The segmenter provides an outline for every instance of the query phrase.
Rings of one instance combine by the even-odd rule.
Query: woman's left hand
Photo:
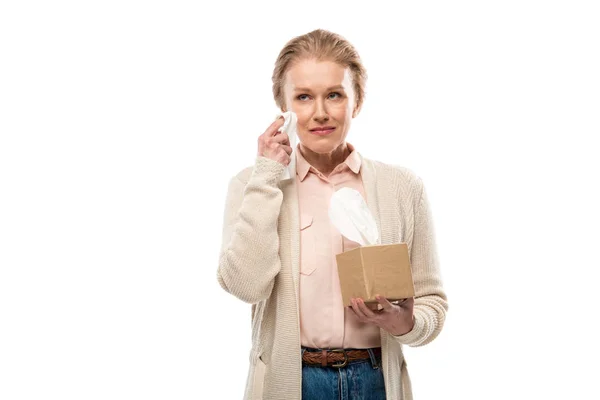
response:
[[[399,305],[392,304],[385,298],[377,295],[375,299],[382,305],[383,309],[375,311],[370,309],[361,298],[352,298],[352,304],[349,308],[353,311],[360,321],[366,323],[372,323],[385,330],[391,334],[396,336],[405,334],[411,331],[414,325],[413,311],[414,301],[412,297],[401,301]]]

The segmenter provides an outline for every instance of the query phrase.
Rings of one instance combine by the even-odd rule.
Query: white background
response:
[[[224,2],[202,5],[196,1],[2,2],[0,16],[0,399],[241,399],[245,382],[250,344],[250,306],[225,293],[215,280],[227,180],[254,161],[257,138],[275,117],[270,78],[277,53],[290,38],[320,27],[342,34],[358,48],[369,74],[366,102],[347,139],[366,157],[409,167],[424,179],[430,197],[444,282],[451,306],[443,333],[429,346],[405,349],[416,399],[597,399],[598,346],[599,206],[600,15],[596,1],[506,1],[398,2],[385,6],[375,2]]]

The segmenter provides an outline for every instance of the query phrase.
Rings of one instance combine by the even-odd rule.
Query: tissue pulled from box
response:
[[[368,245],[375,245],[379,243],[379,233],[376,222],[371,213],[367,204],[361,194],[357,190],[350,188],[341,188],[332,195],[329,208],[329,216],[331,221],[341,234],[350,240],[358,243],[363,246]]]

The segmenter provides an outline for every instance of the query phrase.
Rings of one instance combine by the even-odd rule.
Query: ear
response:
[[[352,113],[352,118],[354,118],[359,114],[361,107],[355,107]]]

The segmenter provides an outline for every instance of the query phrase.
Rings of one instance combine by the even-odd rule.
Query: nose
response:
[[[325,122],[329,120],[329,117],[326,110],[325,105],[323,100],[320,99],[315,102],[315,108],[313,116],[313,120],[316,122],[321,123]]]

